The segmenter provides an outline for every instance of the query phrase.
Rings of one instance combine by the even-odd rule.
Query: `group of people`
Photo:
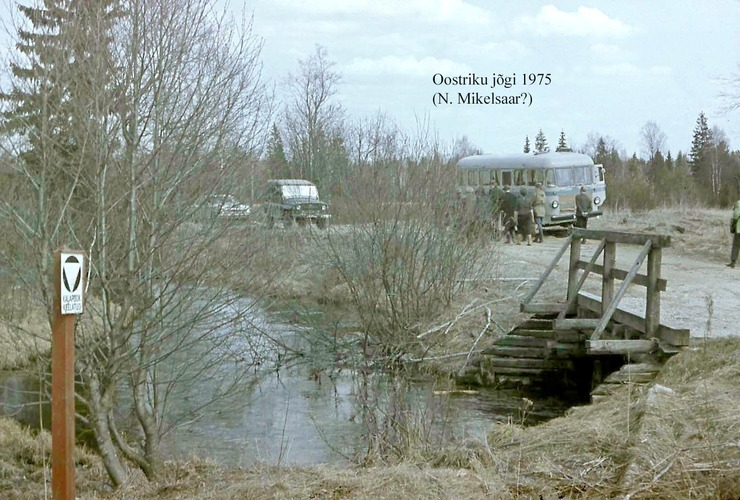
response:
[[[515,243],[520,245],[524,242],[531,247],[533,238],[535,243],[542,243],[544,239],[543,222],[545,216],[547,199],[541,183],[537,182],[534,191],[530,196],[526,187],[520,187],[519,195],[513,194],[509,185],[504,186],[501,192],[495,184],[490,191],[494,217],[501,217],[501,227],[505,236],[507,244]],[[581,186],[579,195],[576,196],[576,216],[575,227],[587,228],[588,215],[592,210],[592,203],[591,198],[587,193],[585,187]]]
[[[546,196],[540,183],[536,183],[534,194],[529,195],[526,187],[521,187],[518,195],[512,193],[510,186],[506,185],[501,192],[495,184],[490,191],[494,217],[501,217],[501,228],[506,238],[506,243],[510,244],[514,242],[519,245],[526,241],[527,245],[532,245],[533,228],[534,230],[535,242],[540,243],[544,242],[543,221],[545,214]]]

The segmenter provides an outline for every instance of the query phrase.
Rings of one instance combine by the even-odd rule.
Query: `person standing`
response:
[[[490,223],[493,230],[493,239],[497,240],[503,228],[502,222],[503,218],[502,207],[502,201],[503,193],[494,179],[489,190],[490,208],[491,219]]]
[[[733,238],[731,252],[731,262],[727,266],[735,269],[737,259],[740,252],[740,200],[735,202],[731,220],[731,234],[733,234]]]
[[[522,241],[526,241],[528,246],[531,246],[532,236],[532,225],[534,222],[534,216],[531,199],[527,194],[527,189],[523,185],[520,189],[520,196],[516,199],[515,215],[515,219],[517,223],[518,233],[522,235]],[[517,237],[517,245],[522,244]]]
[[[545,215],[547,199],[541,183],[537,182],[535,186],[535,190],[532,204],[534,215],[534,220],[537,230],[537,234],[535,242],[542,243],[544,235],[543,230],[543,220]]]
[[[587,229],[588,216],[592,209],[592,201],[586,190],[585,186],[580,186],[580,193],[575,197],[576,211],[576,220],[574,226],[580,228]],[[587,242],[583,238],[582,243]]]
[[[517,198],[511,191],[510,186],[505,185],[503,189],[503,193],[501,201],[501,208],[503,215],[503,228],[506,239],[506,243],[512,243],[515,239],[514,229],[516,225],[514,216],[516,208]]]

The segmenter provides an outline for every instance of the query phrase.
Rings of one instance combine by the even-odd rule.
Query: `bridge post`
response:
[[[612,275],[612,271],[615,267],[616,263],[616,242],[607,240],[604,250],[603,270],[602,277],[602,308],[601,312],[602,316],[606,312],[614,297],[614,276]]]
[[[658,282],[661,272],[662,250],[659,246],[650,249],[648,256],[647,273],[645,330],[646,328],[646,338],[651,338],[657,336],[657,330],[660,323],[660,291],[658,287]]]
[[[581,249],[581,237],[574,236],[571,240],[571,244],[569,262],[568,280],[567,289],[567,303],[575,303],[575,297],[578,293],[578,263],[580,259]],[[573,312],[571,311],[566,311],[566,314]]]

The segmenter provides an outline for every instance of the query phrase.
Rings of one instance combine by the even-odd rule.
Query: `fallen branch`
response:
[[[464,356],[470,354],[467,352],[461,352],[457,353],[443,355],[430,357],[416,358],[409,358],[404,361],[417,363],[419,362],[437,360],[446,359],[456,357]],[[478,350],[474,353],[479,353],[484,350]]]
[[[487,320],[486,324],[472,345],[470,350],[466,358],[465,362],[459,371],[458,376],[462,375],[462,373],[467,365],[478,343],[482,337],[486,332],[490,326],[492,321],[492,313],[490,308],[486,307],[486,316]]]

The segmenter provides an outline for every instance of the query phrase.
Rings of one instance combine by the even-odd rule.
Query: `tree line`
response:
[[[724,131],[716,126],[710,127],[705,112],[700,112],[693,130],[693,139],[687,154],[679,150],[674,157],[666,147],[667,137],[655,121],[647,121],[640,130],[642,149],[639,156],[636,151],[630,156],[626,156],[618,141],[608,136],[590,133],[585,143],[576,150],[591,156],[594,162],[605,166],[608,191],[607,206],[612,208],[645,210],[663,206],[690,205],[716,207],[730,207],[740,196],[740,150],[731,150],[729,141]],[[536,135],[534,149],[530,145],[529,135],[525,137],[523,153],[542,153],[550,151],[545,136],[541,129]],[[565,134],[561,131],[556,151],[573,151],[568,145]]]

